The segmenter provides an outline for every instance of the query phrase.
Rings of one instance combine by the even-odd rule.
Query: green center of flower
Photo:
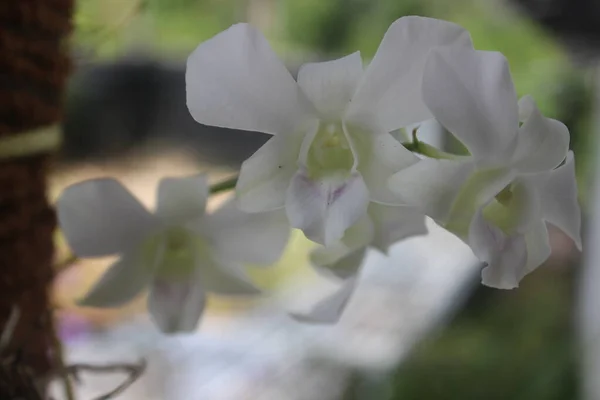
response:
[[[510,184],[501,191],[495,196],[495,199],[501,204],[505,206],[509,205],[513,197],[513,192]]]
[[[170,227],[164,231],[147,239],[143,245],[143,253],[145,262],[149,269],[156,267],[155,272],[162,277],[170,277],[177,278],[189,276],[196,267],[198,257],[209,257],[209,246],[203,238],[194,234],[187,229],[182,227]],[[160,257],[158,265],[156,265],[156,257]],[[161,255],[161,245],[164,250]]]
[[[487,196],[481,197],[485,192],[496,183],[504,185],[504,187],[484,209],[483,212],[484,218],[508,233],[515,225],[514,207],[520,195],[512,183],[506,185],[509,174],[507,170],[503,169],[495,169],[481,170],[476,172],[467,180],[457,196],[450,209],[450,212],[445,227],[450,231],[464,239],[468,238],[470,225],[474,214],[484,201],[487,202]]]
[[[306,163],[310,177],[318,177],[335,172],[340,171],[347,172],[351,170],[354,163],[354,156],[342,127],[340,123],[321,123],[319,129],[312,142],[308,151]]]
[[[493,201],[483,209],[484,218],[492,223],[499,228],[506,234],[512,234],[515,228],[523,217],[522,191],[518,185],[511,183],[496,195]]]

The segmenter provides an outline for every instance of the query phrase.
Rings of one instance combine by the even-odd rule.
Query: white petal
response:
[[[374,58],[366,71],[348,110],[348,119],[358,122],[374,118],[388,132],[430,118],[431,114],[424,105],[421,94],[421,85],[426,57],[431,49],[438,46],[471,47],[471,40],[467,31],[455,24],[434,19],[415,16],[407,16],[399,19],[392,24],[385,35]]]
[[[363,73],[362,60],[359,51],[342,58],[325,62],[303,64],[298,73],[298,84],[322,116],[339,119],[345,110],[351,99],[355,91],[357,85]]]
[[[197,272],[203,286],[207,292],[229,296],[253,296],[261,293],[260,289],[252,283],[241,265],[212,257],[208,257],[204,254],[199,254],[196,262],[197,266]]]
[[[487,286],[500,289],[513,289],[518,287],[520,281],[526,273],[524,264],[526,263],[526,245],[522,235],[517,235],[506,238],[503,250],[497,254],[495,259],[491,260],[487,266],[482,270],[482,283]]]
[[[428,230],[425,224],[425,217],[417,207],[403,206],[393,206],[370,203],[368,213],[374,225],[375,236],[371,245],[383,252],[387,253],[389,247],[393,244],[401,240],[414,236],[427,234]]]
[[[308,313],[304,314],[290,314],[293,318],[301,322],[317,324],[333,324],[338,322],[348,302],[356,287],[356,278],[352,278],[345,281],[337,291],[316,303]]]
[[[542,212],[545,220],[556,226],[562,230],[573,239],[577,247],[581,250],[581,212],[578,201],[577,192],[577,185],[575,173],[575,166],[573,153],[569,151],[565,164],[547,174],[547,178],[541,189]]]
[[[279,210],[261,213],[246,213],[238,209],[234,201],[230,201],[208,217],[207,225],[210,230],[206,233],[212,240],[214,252],[221,258],[240,263],[268,265],[277,261],[281,256],[287,244],[291,230],[285,211]]]
[[[108,269],[85,296],[84,298],[78,301],[79,305],[84,306],[106,308],[112,308],[120,306],[132,300],[144,290],[151,283],[155,269],[161,259],[163,250],[162,243],[157,243],[157,245],[148,249],[141,248],[123,254],[120,259],[108,268]]]
[[[320,247],[312,251],[310,255],[311,262],[317,271],[326,275],[346,279],[356,274],[362,263],[368,246],[374,240],[374,224],[369,216],[366,213],[359,221],[347,229],[342,239],[332,245],[325,247]]]
[[[514,151],[518,126],[518,113],[517,100],[507,60],[501,53],[449,48],[440,48],[432,51],[426,63],[423,81],[423,99],[439,122],[459,139],[481,164],[508,164]]]
[[[525,239],[522,235],[506,236],[500,229],[486,221],[479,208],[472,221],[469,232],[469,244],[474,253],[479,259],[487,264],[482,273],[482,284],[499,289],[511,289],[516,288],[526,272],[527,253]]]
[[[450,211],[454,201],[465,183],[474,171],[474,164],[468,160],[463,161],[424,159],[413,165],[398,172],[389,179],[390,189],[398,196],[401,201],[408,205],[417,207],[424,213],[437,221],[444,221]]]
[[[534,110],[537,110],[537,106],[533,98],[529,95],[525,95],[519,99],[518,104],[519,122],[524,122],[529,119]]]
[[[540,172],[553,169],[562,163],[567,154],[569,146],[569,133],[568,129],[562,122],[552,119],[544,117],[531,99],[526,97],[519,102],[520,109],[523,108],[522,114],[528,114],[519,130],[518,143],[514,157],[515,167],[521,172]]]
[[[160,182],[158,188],[158,197],[156,214],[169,223],[175,225],[199,218],[204,215],[209,192],[208,179],[207,175],[203,174],[194,177],[176,178],[163,178]]]
[[[195,277],[191,279],[172,280],[170,279],[159,279],[155,280],[151,288],[148,299],[148,309],[155,323],[162,332],[169,334],[183,332],[191,332],[195,330],[197,326],[205,306],[205,294],[200,283]]]
[[[246,24],[237,24],[199,45],[187,60],[186,81],[187,105],[194,119],[202,124],[244,130],[283,134],[293,132],[306,116],[313,111],[311,106],[286,68],[276,56],[263,36],[258,30]]]
[[[74,253],[80,257],[91,257],[104,256],[127,251],[139,243],[147,234],[152,232],[159,225],[159,221],[144,208],[137,199],[116,180],[107,178],[90,180],[73,185],[64,190],[56,204],[57,215],[60,227]]]
[[[292,227],[302,230],[309,239],[324,245],[329,245],[340,239],[346,230],[357,221],[366,212],[369,202],[369,192],[360,174],[355,173],[347,177],[334,177],[312,180],[303,171],[299,171],[293,178],[286,195],[286,212]]]
[[[366,255],[367,247],[363,246],[355,250],[343,252],[343,247],[324,247],[317,249],[311,253],[311,260],[317,271],[325,276],[343,279],[347,279],[356,275],[362,265]]]
[[[285,207],[285,194],[291,180],[297,169],[297,161],[303,137],[299,135],[279,135],[273,137],[242,164],[236,187],[236,195],[239,207],[248,212],[255,212],[271,210]],[[319,125],[315,124],[314,129]]]
[[[540,220],[525,234],[525,239],[527,250],[527,262],[525,270],[526,273],[530,273],[548,259],[551,254],[551,249],[548,232],[544,221]]]
[[[369,135],[360,135],[360,132],[354,132],[349,126],[348,131],[350,136],[359,160],[358,169],[362,176],[369,190],[371,200],[382,203],[391,204],[398,203],[398,198],[390,189],[388,185],[388,180],[393,174],[418,162],[418,157],[408,150],[389,133],[383,133],[375,136]]]

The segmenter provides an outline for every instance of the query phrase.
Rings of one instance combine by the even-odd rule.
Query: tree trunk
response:
[[[50,287],[53,277],[53,232],[55,228],[55,215],[46,198],[46,173],[49,155],[37,153],[0,158],[0,332],[10,333],[9,320],[16,320],[16,327],[9,338],[0,344],[0,399],[24,398],[36,399],[32,385],[37,385],[39,393],[44,393],[50,373],[56,367],[55,359],[59,356],[55,338],[50,300]],[[17,137],[26,132],[55,125],[61,120],[66,79],[70,69],[66,40],[70,31],[74,0],[0,0],[0,151],[8,138]]]

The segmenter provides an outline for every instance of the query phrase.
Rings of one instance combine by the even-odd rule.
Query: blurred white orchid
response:
[[[506,59],[500,53],[460,49],[449,50],[441,48],[432,51],[425,65],[422,91],[423,99],[437,120],[466,146],[472,156],[449,160],[425,159],[395,174],[389,181],[390,187],[404,202],[420,207],[422,211],[469,244],[476,255],[488,264],[482,274],[484,284],[499,288],[515,288],[524,276],[545,261],[550,255],[549,240],[545,222],[550,222],[565,231],[581,249],[580,225],[581,217],[577,197],[573,155],[569,151],[569,133],[567,127],[559,121],[543,117],[531,97],[524,97],[518,102]]]
[[[453,23],[427,18],[410,16],[402,18],[393,23],[385,35],[373,60],[364,72],[361,58],[358,52],[333,61],[306,64],[301,67],[296,82],[270,48],[266,40],[257,30],[246,24],[235,25],[200,45],[188,58],[186,75],[187,103],[192,116],[202,124],[244,130],[263,132],[276,135],[242,165],[236,191],[240,207],[247,212],[259,212],[284,208],[292,226],[301,229],[307,237],[321,244],[332,245],[366,213],[370,201],[388,203],[396,200],[386,185],[387,177],[419,160],[390,135],[392,131],[432,117],[421,99],[422,71],[429,51],[437,46],[472,47],[469,33]]]
[[[387,255],[390,246],[399,241],[414,236],[426,234],[425,216],[415,207],[403,206],[391,206],[374,203],[370,203],[366,214],[356,223],[347,230],[342,239],[330,246],[316,248],[311,254],[310,259],[317,271],[327,277],[342,281],[338,290],[321,300],[306,314],[295,314],[294,317],[304,322],[321,323],[334,323],[338,321],[357,283],[359,270],[362,264],[368,249],[373,248]]]
[[[258,289],[248,280],[243,271],[243,263],[268,265],[274,262],[280,257],[289,237],[289,225],[283,212],[248,214],[238,210],[232,200],[212,214],[204,214],[209,190],[206,176],[200,176],[184,178],[165,178],[160,182],[157,192],[157,206],[155,214],[150,213],[115,179],[96,179],[73,185],[65,190],[57,202],[57,213],[61,229],[75,254],[81,257],[94,257],[119,254],[120,258],[101,278],[82,301],[82,305],[98,307],[116,307],[129,301],[149,286],[148,309],[158,327],[166,333],[194,331],[203,310],[206,292],[229,295],[258,294]]]

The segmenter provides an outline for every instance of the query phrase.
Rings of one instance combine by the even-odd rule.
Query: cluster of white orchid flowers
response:
[[[310,256],[317,270],[341,282],[339,291],[321,301],[297,319],[323,323],[337,320],[353,290],[368,247],[385,253],[397,241],[427,232],[425,221],[427,216],[466,242],[485,266],[482,275],[484,285],[506,289],[515,288],[521,279],[549,257],[550,247],[546,221],[560,228],[581,248],[580,219],[573,155],[569,150],[569,131],[563,123],[543,116],[530,96],[517,99],[506,58],[500,53],[474,50],[469,33],[453,23],[411,15],[392,23],[371,63],[365,68],[358,52],[336,60],[302,65],[295,80],[256,28],[239,23],[199,45],[189,57],[186,71],[187,103],[192,116],[201,124],[273,134],[272,138],[243,164],[235,188],[235,197],[211,215],[204,212],[211,191],[206,176],[164,179],[159,185],[156,211],[152,215],[119,183],[111,178],[87,181],[67,188],[56,204],[60,225],[73,251],[82,258],[117,254],[121,255],[81,303],[98,307],[120,306],[149,286],[148,310],[163,332],[192,331],[202,314],[206,292],[231,295],[258,293],[243,269],[246,264],[272,264],[282,255],[292,227],[303,231],[306,237],[320,245]],[[418,130],[403,144],[391,133],[434,118],[467,148],[469,155],[448,154],[418,140]]]

